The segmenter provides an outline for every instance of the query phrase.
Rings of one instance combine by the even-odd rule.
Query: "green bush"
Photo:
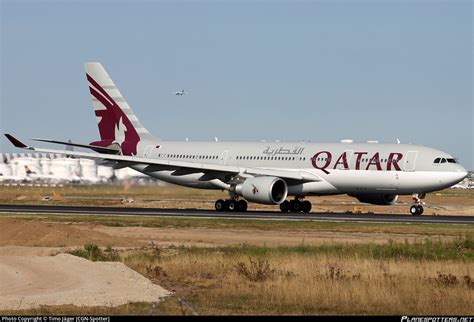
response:
[[[94,244],[87,244],[81,249],[76,249],[68,252],[69,254],[87,259],[91,261],[120,261],[120,257],[118,253],[109,246],[107,248],[105,253],[100,249],[98,245]]]
[[[258,246],[243,244],[235,246],[229,246],[212,248],[188,247],[181,246],[176,248],[180,253],[205,254],[209,252],[216,252],[221,253],[227,256],[238,256],[242,255],[252,257],[262,257],[268,255],[280,255],[298,254],[312,256],[322,254],[334,255],[344,257],[354,257],[380,259],[406,259],[429,260],[459,260],[474,261],[474,240],[473,236],[469,235],[468,236],[460,237],[452,241],[434,241],[428,240],[411,243],[407,241],[403,242],[396,242],[391,240],[384,244],[376,244],[372,243],[362,244],[325,244],[314,246],[301,244],[296,246],[282,246],[278,247]]]

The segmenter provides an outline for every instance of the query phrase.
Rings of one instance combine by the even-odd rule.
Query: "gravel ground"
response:
[[[12,310],[34,308],[44,305],[106,306],[116,306],[132,302],[158,302],[171,293],[159,286],[154,284],[149,280],[121,263],[113,262],[93,262],[67,254],[59,254],[55,256],[0,256],[0,310]]]

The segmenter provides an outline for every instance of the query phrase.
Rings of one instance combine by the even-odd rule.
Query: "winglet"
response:
[[[6,133],[5,135],[7,138],[15,147],[20,148],[27,148],[29,147],[11,135]]]

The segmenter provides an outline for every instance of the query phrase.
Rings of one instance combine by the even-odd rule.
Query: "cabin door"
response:
[[[226,165],[227,162],[228,150],[224,150],[221,155],[220,158],[220,164],[222,165]]]
[[[408,151],[406,157],[404,164],[404,171],[410,172],[415,171],[415,167],[418,151]]]

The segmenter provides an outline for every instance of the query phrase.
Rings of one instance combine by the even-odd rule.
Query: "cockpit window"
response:
[[[455,159],[453,158],[436,158],[433,162],[434,164],[445,163],[457,163]]]

